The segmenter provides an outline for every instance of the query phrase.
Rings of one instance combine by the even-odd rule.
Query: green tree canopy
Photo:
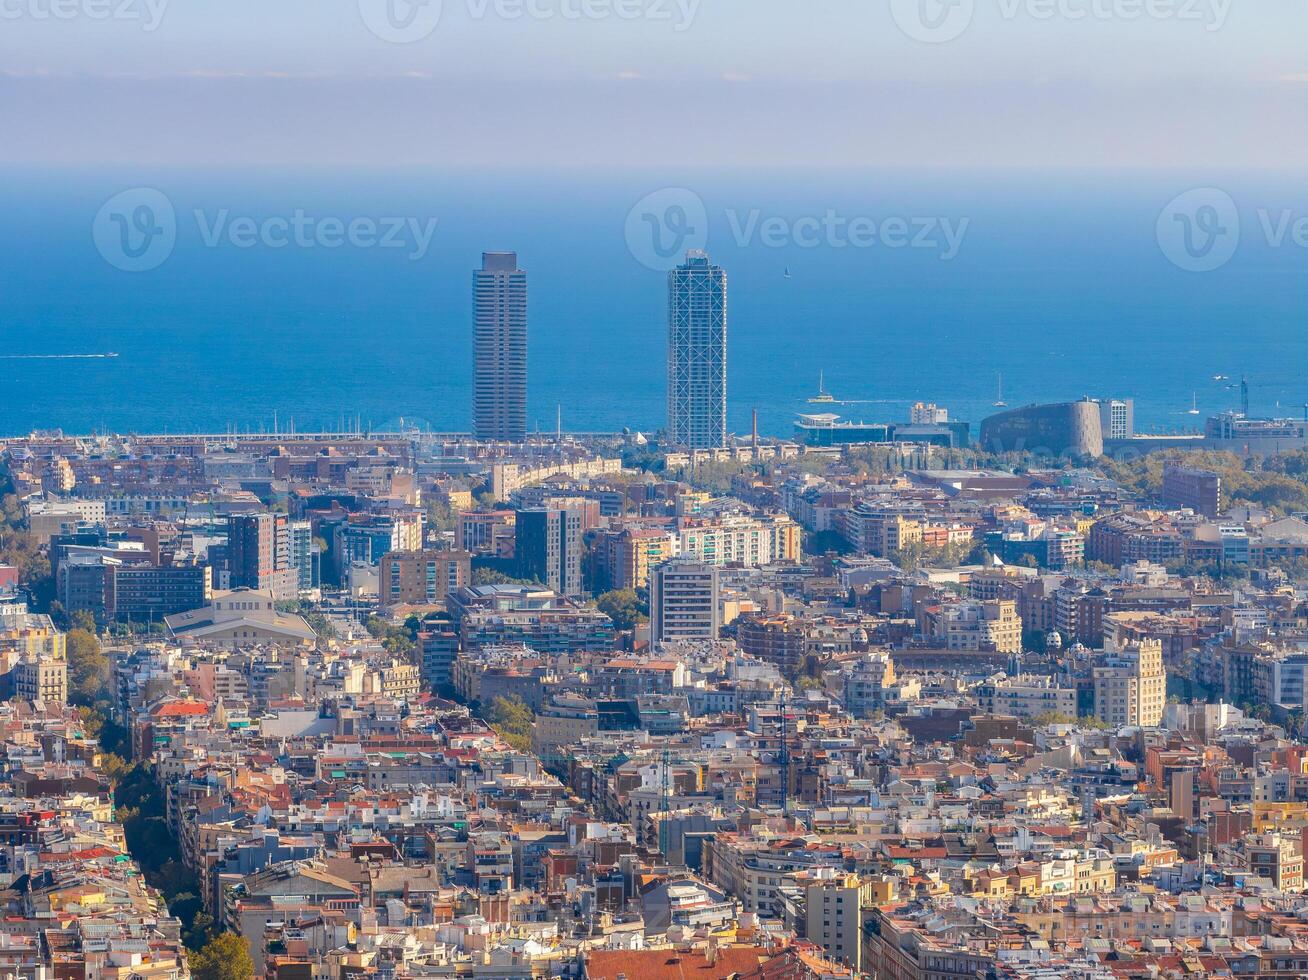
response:
[[[74,628],[66,636],[70,699],[77,703],[91,704],[107,689],[109,677],[109,665],[96,634],[82,628]]]
[[[609,591],[599,596],[596,603],[598,609],[610,618],[618,630],[630,630],[646,619],[647,609],[636,592],[630,589]]]
[[[225,932],[216,936],[190,958],[191,973],[194,980],[251,980],[254,973],[253,964],[246,941],[239,935],[233,932]]]
[[[496,697],[487,713],[487,720],[496,731],[509,745],[520,751],[530,751],[535,715],[531,708],[519,697],[510,698]]]

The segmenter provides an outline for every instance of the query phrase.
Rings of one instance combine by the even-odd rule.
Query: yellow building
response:
[[[1106,652],[1103,661],[1093,669],[1095,718],[1114,727],[1127,726],[1157,727],[1161,722],[1166,700],[1166,672],[1163,666],[1161,641],[1145,639],[1127,646],[1120,651]]]

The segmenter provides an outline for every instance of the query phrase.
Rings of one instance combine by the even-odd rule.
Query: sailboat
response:
[[[993,404],[993,406],[998,408],[1007,407],[1007,402],[1003,399],[1002,378],[1002,371],[998,375],[998,392],[997,399]]]
[[[792,278],[790,271],[787,266],[784,272],[783,278],[788,279]]]
[[[820,370],[819,379],[819,393],[814,397],[807,400],[811,404],[830,404],[836,401],[832,395],[825,390],[823,372]]]
[[[1200,415],[1201,413],[1197,406],[1197,393],[1193,393],[1192,408],[1187,414],[1192,415]]]

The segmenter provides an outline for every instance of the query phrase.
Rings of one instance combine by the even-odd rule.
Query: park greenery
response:
[[[595,600],[598,610],[608,616],[618,630],[630,630],[648,619],[648,606],[634,589],[622,589],[603,593]]]
[[[510,698],[496,697],[485,715],[486,720],[505,742],[518,751],[530,751],[535,718],[534,711],[520,698],[515,696]]]

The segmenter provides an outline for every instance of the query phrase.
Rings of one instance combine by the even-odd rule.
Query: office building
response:
[[[471,583],[471,554],[455,550],[423,550],[410,552],[391,552],[381,558],[379,574],[379,597],[382,605],[413,604],[419,605],[443,603],[449,594]]]
[[[1103,439],[1130,439],[1134,437],[1134,399],[1104,399],[1097,401],[1100,414]]]
[[[701,562],[692,557],[675,559],[651,569],[649,577],[651,629],[651,642],[655,644],[685,640],[717,640],[721,624],[719,597],[719,572],[717,566]]]
[[[516,252],[485,252],[481,269],[474,272],[473,316],[474,320],[474,433],[479,440],[520,441],[525,440],[527,420],[527,288],[525,272],[518,268]]]
[[[1213,471],[1168,464],[1164,468],[1162,488],[1162,497],[1164,505],[1170,508],[1188,508],[1201,515],[1211,518],[1215,517],[1222,511],[1222,483],[1220,474]]]
[[[576,596],[582,594],[582,521],[580,513],[572,509],[537,508],[518,511],[515,524],[515,552],[519,577],[539,582],[561,595]]]
[[[704,251],[687,252],[686,262],[669,273],[668,329],[669,333],[668,370],[668,438],[671,445],[685,449],[708,449],[725,447],[727,443],[726,415],[727,407],[727,280],[724,270],[712,264]]]

